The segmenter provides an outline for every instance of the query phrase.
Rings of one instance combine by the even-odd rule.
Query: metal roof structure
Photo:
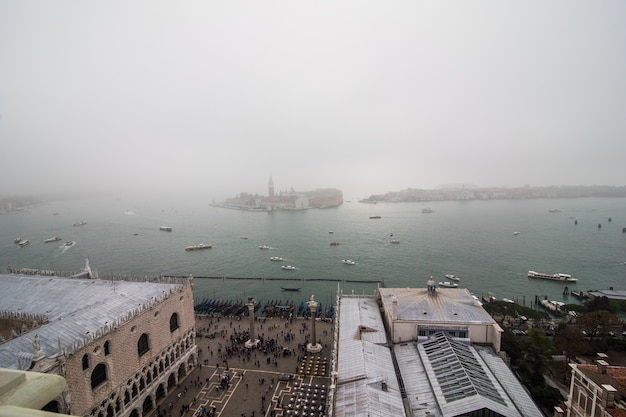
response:
[[[336,383],[335,404],[335,417],[352,416],[396,416],[400,417],[405,415],[399,384],[395,373],[391,351],[388,346],[384,327],[375,298],[358,298],[342,297],[340,301],[338,365],[338,375]]]
[[[417,343],[407,343],[396,346],[394,350],[413,414],[418,417],[436,416],[443,417],[462,415],[469,415],[480,410],[490,410],[491,415],[511,417],[542,417],[543,414],[503,360],[491,348],[472,345],[465,340],[459,340],[439,332],[427,340]]]
[[[459,288],[437,288],[434,294],[429,293],[427,288],[379,288],[378,291],[387,310],[391,312],[392,298],[397,299],[397,320],[404,321],[429,322],[437,323],[442,322],[451,324],[458,323],[495,323],[494,319],[490,316],[472,296],[467,289]]]
[[[457,338],[445,332],[437,332],[413,342],[394,344],[390,351],[380,309],[375,298],[342,296],[339,301],[339,326],[335,416],[378,416],[387,415],[400,416],[408,413],[416,417],[452,417],[462,415],[485,415],[511,417],[543,417],[543,413],[492,346],[473,345],[468,338]],[[426,289],[408,288],[379,288],[380,296],[391,305],[392,296],[398,300],[398,320],[413,321],[422,326],[461,323],[490,324],[494,321],[466,289],[438,289],[436,294],[429,294]],[[386,381],[387,391],[382,391],[380,381]],[[407,395],[402,397],[401,386]]]
[[[16,369],[28,367],[33,358],[35,350],[39,350],[43,356],[52,357],[61,353],[75,350],[127,321],[134,316],[175,292],[179,291],[183,286],[181,281],[159,282],[66,278],[51,276],[0,275],[0,313],[5,317],[27,318],[31,317],[42,322],[40,326],[2,343],[0,351],[0,368]]]

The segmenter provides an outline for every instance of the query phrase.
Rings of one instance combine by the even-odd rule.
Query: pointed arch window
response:
[[[149,339],[148,334],[144,333],[140,336],[140,337],[137,343],[138,354],[140,357],[142,356],[149,351],[150,347],[149,346]]]
[[[88,354],[84,354],[82,358],[82,369],[85,370],[89,368],[90,366],[89,356]]]
[[[94,389],[107,380],[107,375],[106,368],[105,364],[101,363],[94,368],[94,369],[91,375],[91,388]]]
[[[178,315],[177,313],[173,313],[170,318],[170,332],[173,332],[180,327],[179,322]]]

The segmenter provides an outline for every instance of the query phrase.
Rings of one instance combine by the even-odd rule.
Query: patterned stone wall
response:
[[[173,374],[177,382],[181,366],[184,371],[197,362],[197,349],[195,343],[195,325],[192,290],[191,285],[185,285],[180,292],[174,292],[167,297],[142,308],[129,320],[118,327],[113,327],[107,332],[67,356],[65,366],[66,378],[70,394],[71,413],[75,415],[107,415],[107,409],[111,408],[116,416],[128,415],[133,408],[141,410],[143,401],[154,394],[159,385],[167,392],[167,381]],[[106,380],[92,389],[92,374],[98,373],[97,366],[102,363],[106,372]],[[147,351],[140,356],[138,348],[139,340],[144,333],[148,339]],[[174,314],[178,326],[171,326],[171,321]]]

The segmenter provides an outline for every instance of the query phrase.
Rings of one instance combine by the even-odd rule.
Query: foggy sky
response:
[[[208,199],[229,197],[243,191],[266,195],[270,173],[277,190],[339,188],[347,199],[409,188],[433,188],[441,184],[464,183],[488,186],[626,184],[626,1],[455,1],[183,1],[117,1],[107,2],[3,0],[0,9],[0,194],[50,191],[127,190],[134,192],[194,191]]]

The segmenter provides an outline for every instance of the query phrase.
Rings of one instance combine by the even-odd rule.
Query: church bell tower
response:
[[[274,197],[274,187],[273,180],[271,174],[270,175],[268,186],[268,197],[271,199],[275,198]]]

